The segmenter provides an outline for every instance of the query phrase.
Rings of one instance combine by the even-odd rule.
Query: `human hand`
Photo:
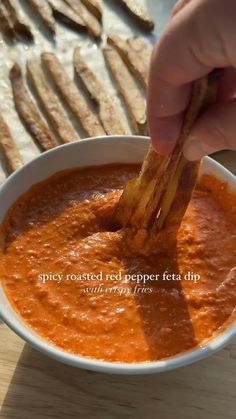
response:
[[[224,149],[236,149],[236,23],[236,0],[180,0],[176,5],[173,11],[173,17],[159,42],[154,49],[151,63],[148,98],[148,122],[153,145],[158,153],[167,154],[172,151],[181,129],[184,113],[187,107],[191,94],[192,82],[206,75],[216,68],[224,68],[225,72],[219,86],[219,90],[216,104],[212,106],[202,114],[195,124],[184,148],[184,153],[187,159],[196,160],[208,154]]]

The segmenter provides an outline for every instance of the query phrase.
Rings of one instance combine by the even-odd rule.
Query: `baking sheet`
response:
[[[73,77],[73,71],[72,60],[74,48],[79,45],[81,48],[81,53],[85,57],[87,62],[95,71],[97,75],[106,85],[109,91],[117,96],[117,105],[126,125],[128,133],[130,129],[128,119],[126,118],[125,109],[120,99],[116,94],[116,91],[106,69],[100,48],[106,44],[106,34],[113,33],[126,37],[137,35],[143,36],[149,43],[153,44],[160,36],[170,16],[171,10],[176,0],[137,0],[137,2],[144,3],[148,9],[151,16],[156,23],[155,31],[151,34],[147,34],[139,29],[125,13],[121,9],[114,0],[103,0],[103,34],[101,42],[94,42],[88,35],[79,33],[71,30],[57,21],[56,28],[57,33],[54,39],[48,36],[40,22],[27,4],[27,0],[15,0],[15,4],[21,5],[20,10],[23,18],[30,26],[34,35],[35,40],[33,44],[19,43],[10,46],[0,37],[0,112],[8,123],[16,143],[25,163],[34,158],[40,151],[20,121],[15,109],[12,97],[11,88],[8,77],[9,70],[15,60],[25,69],[26,60],[34,58],[39,59],[41,53],[45,51],[54,51],[62,61],[70,76]],[[2,183],[6,177],[6,173],[4,165],[4,160],[0,158],[0,183]],[[78,126],[69,113],[68,115],[73,121],[78,129]]]

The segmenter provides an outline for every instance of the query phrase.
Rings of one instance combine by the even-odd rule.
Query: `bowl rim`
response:
[[[89,370],[106,373],[131,375],[144,374],[148,374],[167,371],[185,366],[206,358],[211,355],[220,350],[236,338],[236,322],[231,323],[222,333],[205,343],[202,347],[198,347],[169,358],[157,361],[149,361],[137,363],[128,363],[104,361],[73,354],[64,351],[47,341],[39,335],[23,321],[8,299],[4,291],[3,285],[0,282],[0,299],[5,298],[9,306],[6,310],[2,304],[0,307],[0,320],[2,319],[14,332],[33,347],[43,353],[52,358],[65,364]],[[11,182],[17,179],[18,175],[24,171],[27,171],[40,161],[49,158],[51,154],[61,153],[64,148],[69,147],[79,147],[79,144],[97,141],[118,141],[123,140],[128,141],[131,139],[142,143],[149,141],[149,137],[128,135],[124,136],[105,136],[89,138],[76,142],[61,145],[38,156],[24,166],[8,177],[0,188],[0,198]],[[227,176],[229,180],[229,184],[235,184],[236,191],[236,177],[223,166],[207,156],[204,160],[213,168],[213,171],[218,169]],[[16,317],[18,322],[16,322],[7,315],[8,309]]]

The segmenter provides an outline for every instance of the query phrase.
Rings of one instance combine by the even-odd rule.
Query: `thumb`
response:
[[[197,160],[205,156],[221,150],[236,150],[236,99],[226,103],[217,104],[213,106],[200,117],[196,122],[189,137],[186,141],[184,148],[184,154],[187,159],[191,161]]]

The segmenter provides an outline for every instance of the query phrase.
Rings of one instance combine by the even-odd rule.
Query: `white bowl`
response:
[[[15,201],[20,196],[32,186],[59,171],[69,168],[106,164],[115,162],[128,163],[137,163],[142,161],[149,144],[148,138],[142,137],[116,136],[95,138],[60,146],[43,154],[9,177],[0,189],[0,224],[8,209]],[[168,359],[154,362],[130,363],[114,363],[101,361],[67,353],[47,342],[26,325],[13,309],[6,296],[2,287],[0,285],[0,316],[5,323],[22,338],[31,345],[45,354],[63,363],[91,370],[110,373],[125,374],[145,374],[165,371],[190,364],[211,355],[226,345],[236,337],[236,323],[230,325],[225,331],[202,348],[198,348]],[[222,166],[209,158],[205,158],[202,163],[201,174],[210,173],[227,182],[232,190],[236,192],[236,178]]]

